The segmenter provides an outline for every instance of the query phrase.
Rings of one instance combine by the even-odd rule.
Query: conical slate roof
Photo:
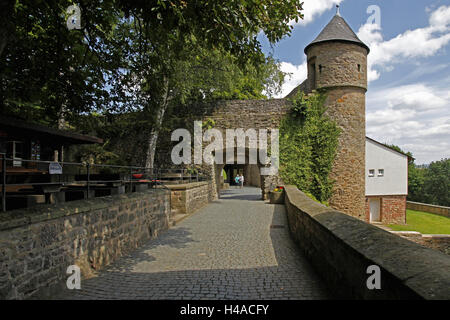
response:
[[[370,51],[369,47],[362,42],[343,18],[337,13],[328,24],[317,37],[316,39],[312,41],[309,45],[305,47],[305,54],[309,47],[315,44],[324,42],[333,41],[341,41],[352,42],[361,46],[365,48]]]

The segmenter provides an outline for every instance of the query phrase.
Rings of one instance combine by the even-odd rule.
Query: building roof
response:
[[[359,45],[365,48],[370,51],[369,47],[360,40],[351,28],[343,18],[337,13],[328,24],[316,38],[310,44],[305,47],[305,54],[309,47],[315,44],[320,43],[332,41],[341,41],[354,43]]]
[[[28,135],[32,136],[37,134],[43,136],[53,139],[63,140],[71,144],[84,144],[103,143],[103,139],[97,137],[85,135],[74,132],[63,130],[56,129],[44,126],[26,122],[23,120],[15,118],[6,117],[2,115],[0,118],[0,124],[2,129],[7,129],[20,130],[21,135]]]
[[[371,141],[375,143],[391,150],[395,152],[405,156],[409,159],[415,160],[415,158],[403,152],[399,151],[392,147],[388,145],[377,141],[373,139],[366,136],[366,139]]]

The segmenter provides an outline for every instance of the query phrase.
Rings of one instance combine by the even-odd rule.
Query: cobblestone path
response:
[[[131,254],[123,257],[99,273],[97,277],[82,281],[82,289],[77,291],[69,291],[61,297],[65,299],[251,299],[324,299],[328,297],[323,285],[291,239],[289,234],[284,206],[269,204],[260,200],[260,189],[247,187],[243,189],[230,189],[222,192],[221,198],[195,213]]]

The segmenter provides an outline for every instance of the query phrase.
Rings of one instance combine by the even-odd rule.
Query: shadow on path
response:
[[[269,205],[258,199],[261,203],[253,202],[260,196],[255,187],[226,191],[219,202],[201,209],[197,214],[182,221],[181,225],[162,233],[157,239],[152,240],[131,254],[121,258],[100,272],[98,277],[82,281],[82,291],[65,290],[58,298],[63,299],[182,299],[192,300],[211,299],[255,300],[280,299],[325,299],[329,298],[324,285],[290,237],[284,205]],[[246,200],[250,201],[235,202],[227,200]]]
[[[258,201],[262,201],[262,198],[261,189],[253,187],[245,187],[243,188],[232,188],[220,191],[220,199],[223,200],[237,200]]]

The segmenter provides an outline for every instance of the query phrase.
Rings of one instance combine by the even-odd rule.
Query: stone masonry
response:
[[[190,214],[201,208],[205,206],[210,202],[215,199],[212,192],[214,188],[210,180],[207,182],[196,182],[184,184],[179,184],[167,185],[171,192],[171,215],[180,214]]]
[[[336,15],[313,42],[305,48],[308,66],[308,78],[284,99],[256,100],[240,100],[224,101],[201,105],[190,106],[186,111],[183,127],[188,128],[195,120],[214,121],[213,127],[222,131],[225,140],[224,130],[240,128],[247,129],[264,129],[279,128],[281,119],[288,114],[290,100],[296,92],[301,91],[308,94],[315,90],[325,91],[327,97],[326,104],[328,108],[327,113],[337,124],[341,130],[336,158],[330,176],[335,182],[332,196],[329,202],[331,207],[365,221],[365,94],[367,90],[367,56],[370,49],[360,41],[342,17]],[[260,185],[264,199],[272,188],[283,183],[278,175],[262,177]],[[208,172],[219,190],[219,177],[223,166],[204,166],[204,170]]]
[[[365,220],[365,212],[364,208],[365,200],[365,93],[367,89],[367,50],[358,44],[342,42],[325,42],[314,44],[306,49],[308,60],[308,76],[309,88],[326,90],[327,97],[326,104],[328,106],[327,113],[338,125],[341,130],[337,154],[330,177],[335,181],[333,194],[329,202],[331,207],[361,219]]]
[[[169,215],[169,193],[162,189],[153,189],[145,192],[103,197],[90,200],[80,200],[54,206],[48,205],[21,210],[14,210],[0,216],[0,299],[24,299],[32,297],[48,297],[59,291],[67,278],[66,269],[71,265],[79,265],[82,278],[89,278],[103,267],[108,265],[122,255],[129,253],[155,237],[163,230],[168,229]]]
[[[186,305],[191,300],[274,300],[325,299],[329,298],[324,284],[301,254],[290,237],[287,224],[284,205],[268,204],[260,200],[259,189],[246,187],[242,189],[231,189],[223,191],[220,199],[199,210],[173,227],[156,239],[150,241],[130,255],[121,258],[100,272],[98,276],[82,282],[82,290],[66,290],[61,293],[61,299],[80,299],[84,300],[107,299],[118,299],[187,300]],[[170,315],[170,309],[165,317],[169,319],[180,318]]]

